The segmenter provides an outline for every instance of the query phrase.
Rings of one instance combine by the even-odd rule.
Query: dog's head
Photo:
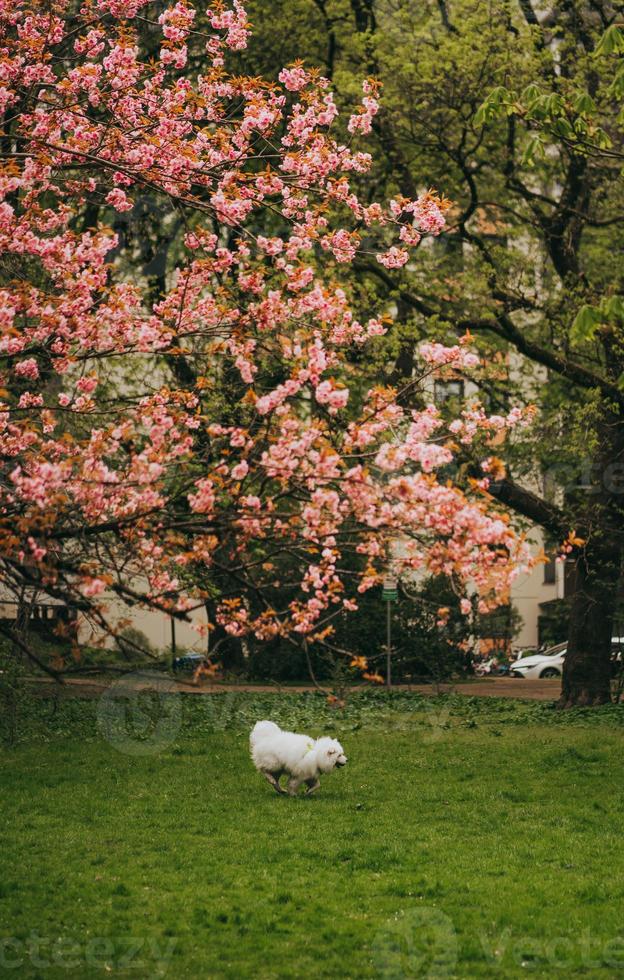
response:
[[[316,751],[319,769],[323,772],[330,772],[333,768],[345,766],[348,760],[340,743],[336,740],[325,737],[317,740],[316,747]]]

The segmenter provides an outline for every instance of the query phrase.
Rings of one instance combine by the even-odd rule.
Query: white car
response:
[[[563,666],[568,643],[564,642],[550,648],[544,652],[526,657],[521,657],[510,666],[510,676],[532,679],[552,678],[562,676]],[[620,660],[624,646],[624,637],[612,637],[613,660]]]
[[[533,679],[540,678],[550,678],[562,676],[563,664],[568,643],[561,643],[541,653],[521,658],[510,665],[510,676]]]

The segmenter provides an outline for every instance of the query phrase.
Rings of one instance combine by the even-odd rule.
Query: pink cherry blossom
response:
[[[392,328],[387,311],[359,301],[352,264],[363,248],[390,270],[418,261],[420,237],[441,233],[448,203],[434,193],[371,202],[367,182],[373,158],[359,146],[380,108],[379,84],[366,79],[361,104],[342,127],[330,81],[297,62],[282,70],[276,83],[241,76],[231,53],[246,47],[250,26],[240,0],[199,7],[188,0],[172,0],[152,19],[142,12],[147,0],[86,0],[70,9],[63,1],[44,14],[19,4],[3,11],[0,105],[15,116],[0,184],[0,249],[24,277],[0,288],[0,443],[8,475],[0,489],[0,558],[4,588],[18,596],[26,573],[39,589],[78,605],[106,631],[116,629],[107,616],[109,590],[133,610],[141,605],[183,618],[196,609],[211,609],[206,631],[219,624],[231,636],[267,640],[291,634],[314,641],[330,630],[334,612],[356,610],[358,595],[378,585],[391,562],[399,574],[446,574],[487,611],[504,598],[515,575],[529,564],[528,550],[488,493],[489,473],[464,490],[447,479],[457,444],[487,460],[489,442],[530,421],[530,413],[516,409],[496,417],[470,401],[449,424],[432,404],[410,411],[395,389],[365,385],[354,354]],[[180,219],[164,283],[150,283],[125,240],[124,223],[141,220],[144,201]],[[464,337],[450,348],[435,341],[420,346],[421,372],[410,382],[425,395],[431,378],[478,370],[478,358]]]
[[[291,68],[284,68],[278,75],[279,81],[290,91],[296,92],[305,87],[308,83],[310,78],[307,72],[301,66],[295,66]]]
[[[36,380],[39,376],[39,370],[37,362],[35,358],[28,358],[15,364],[14,368],[14,372],[18,377],[32,380]]]
[[[106,195],[106,201],[118,211],[122,212],[125,211],[132,210],[133,204],[131,200],[129,200],[125,192],[120,188],[115,188]]]
[[[409,253],[404,249],[398,248],[397,246],[393,246],[384,253],[377,253],[376,258],[379,263],[389,269],[400,268],[406,264],[409,258]]]
[[[244,460],[232,468],[231,473],[232,478],[237,481],[243,480],[249,471],[249,467],[246,461]]]

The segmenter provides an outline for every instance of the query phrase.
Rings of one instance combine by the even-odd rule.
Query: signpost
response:
[[[387,633],[386,656],[386,684],[387,688],[391,688],[391,654],[392,650],[391,633],[391,603],[398,601],[398,580],[394,577],[388,576],[384,579],[382,595],[382,599],[387,602]]]

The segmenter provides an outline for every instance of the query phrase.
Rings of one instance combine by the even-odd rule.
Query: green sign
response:
[[[382,598],[384,601],[393,602],[398,601],[398,590],[394,589],[383,589],[382,594]]]

